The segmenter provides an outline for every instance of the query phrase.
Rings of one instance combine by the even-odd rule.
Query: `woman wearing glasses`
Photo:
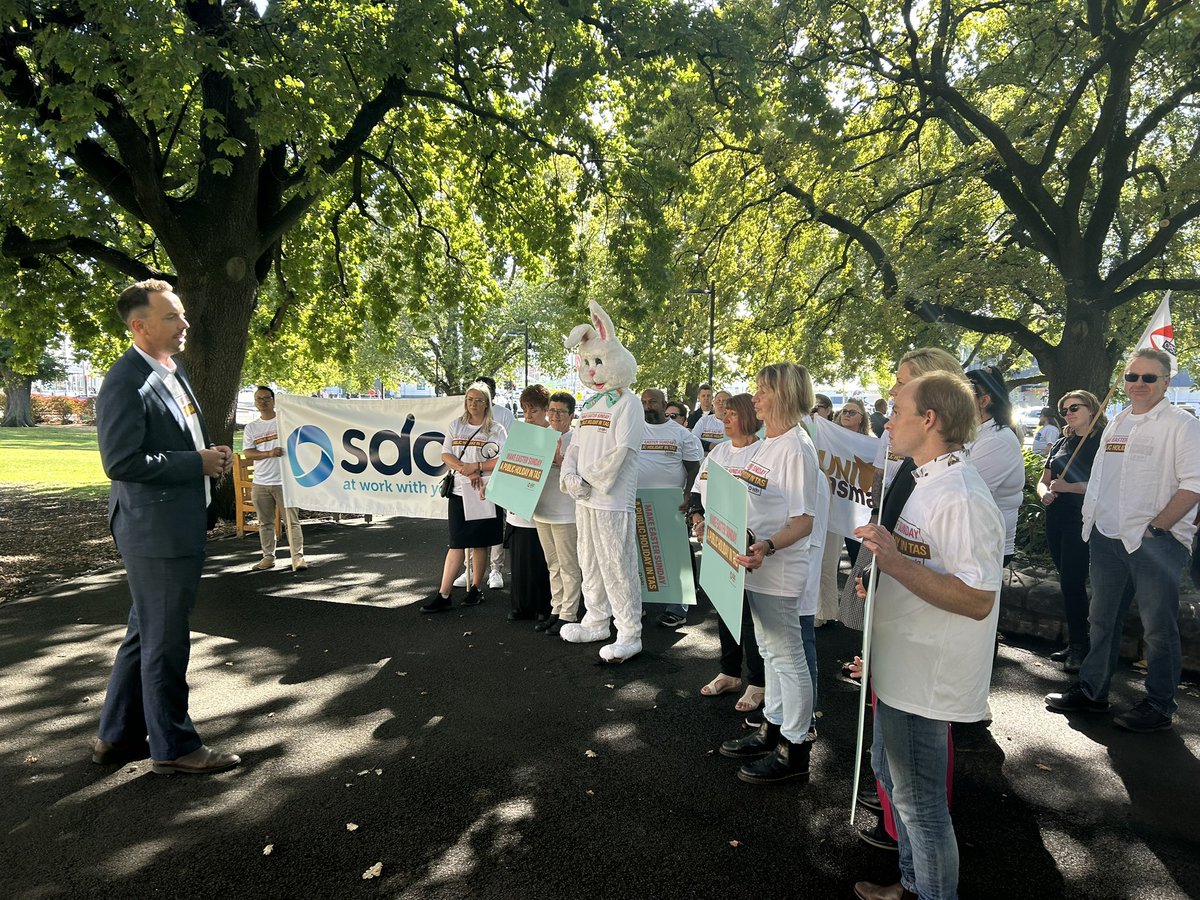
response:
[[[1066,423],[1061,437],[1051,447],[1036,491],[1045,508],[1046,540],[1059,576],[1068,631],[1068,645],[1050,656],[1051,660],[1062,662],[1066,673],[1077,673],[1088,650],[1088,622],[1089,600],[1086,588],[1089,566],[1088,546],[1082,537],[1082,504],[1103,430],[1107,422],[1104,414],[1096,415],[1100,404],[1095,396],[1084,389],[1066,393],[1058,405],[1059,415]]]

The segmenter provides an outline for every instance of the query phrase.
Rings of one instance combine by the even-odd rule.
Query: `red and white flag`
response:
[[[1179,371],[1178,358],[1171,317],[1169,301],[1171,292],[1167,291],[1160,304],[1138,343],[1136,349],[1152,349],[1164,352],[1171,358],[1171,372],[1172,378]]]

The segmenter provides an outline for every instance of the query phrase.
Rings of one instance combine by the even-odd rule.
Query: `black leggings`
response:
[[[1064,510],[1055,515],[1049,507],[1045,516],[1047,544],[1059,575],[1070,644],[1086,645],[1088,641],[1088,624],[1089,602],[1086,585],[1089,569],[1089,549],[1081,534],[1082,521],[1080,512],[1072,515],[1073,510]]]
[[[744,593],[742,616],[742,640],[739,645],[720,616],[717,617],[721,650],[721,670],[724,675],[736,678],[742,678],[743,658],[746,664],[748,683],[756,687],[765,687],[765,676],[764,663],[757,643],[748,600]]]

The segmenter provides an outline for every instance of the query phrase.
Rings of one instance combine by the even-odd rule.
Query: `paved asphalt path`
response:
[[[247,571],[257,556],[254,537],[213,542],[194,622],[191,711],[207,744],[243,755],[241,768],[212,777],[155,776],[146,763],[107,769],[88,760],[106,680],[129,607],[121,571],[66,583],[0,609],[0,897],[183,897],[616,898],[852,897],[854,880],[894,881],[896,857],[858,841],[848,819],[857,692],[837,679],[838,662],[854,653],[858,636],[836,624],[819,631],[821,721],[810,785],[750,786],[735,779],[735,764],[713,752],[721,740],[740,733],[733,694],[706,700],[697,689],[718,672],[715,614],[707,608],[675,632],[646,621],[644,654],[623,666],[603,666],[593,645],[574,646],[506,621],[508,592],[491,592],[482,607],[423,617],[416,608],[441,569],[445,526],[428,521],[395,519],[306,526],[307,573]],[[1178,898],[1200,896],[1200,690],[1185,684],[1175,732],[1144,736],[1121,733],[1105,717],[1045,712],[1041,694],[1066,683],[1040,645],[1003,645],[994,678],[993,725],[956,728],[955,822],[962,855],[963,898]],[[1115,692],[1122,701],[1137,697],[1136,673],[1123,662]],[[873,825],[873,814],[859,812],[858,827]],[[381,875],[362,878],[378,862]]]

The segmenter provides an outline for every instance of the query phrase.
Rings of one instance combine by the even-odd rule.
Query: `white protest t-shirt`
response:
[[[683,462],[699,462],[704,456],[699,444],[690,440],[687,432],[670,421],[660,424],[644,423],[644,433],[638,456],[638,488],[682,488],[687,480]]]
[[[278,416],[269,420],[258,418],[245,425],[243,437],[243,450],[251,449],[263,452],[269,452],[279,447],[278,430]],[[281,458],[270,457],[253,461],[254,469],[253,478],[254,484],[267,485],[282,485]]]
[[[723,420],[710,413],[703,416],[698,420],[692,430],[693,434],[700,440],[710,445],[727,440]]]
[[[734,477],[739,479],[745,466],[762,446],[761,441],[756,440],[743,447],[735,447],[731,441],[726,441],[715,446],[702,463],[692,490],[699,494],[703,505],[707,503],[707,483],[710,464],[718,464]]]
[[[1006,532],[1005,553],[1012,554],[1015,548],[1015,534],[1019,508],[1022,501],[1025,482],[1024,460],[1019,439],[1012,430],[990,421],[980,424],[977,439],[964,446],[971,461],[989,489],[1004,519]]]
[[[563,524],[576,522],[575,502],[574,498],[562,491],[560,486],[561,466],[552,464],[548,477],[548,481],[543,488],[533,515],[534,522],[550,524]],[[574,433],[569,430],[559,435],[559,453],[565,457]]]
[[[1129,437],[1136,423],[1142,422],[1147,414],[1137,415],[1130,413],[1122,419],[1117,420],[1106,434],[1099,452],[1105,454],[1099,485],[1096,517],[1094,527],[1104,536],[1119,540],[1121,536],[1121,482],[1122,466]]]
[[[746,483],[748,492],[748,526],[759,540],[765,540],[783,528],[789,519],[803,515],[818,516],[821,508],[821,486],[828,480],[819,470],[815,448],[804,428],[797,426],[778,436],[763,438],[759,450],[740,473],[741,480]],[[820,549],[813,560],[814,533],[766,558],[759,569],[746,572],[747,590],[772,596],[799,597],[806,593],[810,565],[819,569]]]
[[[970,588],[996,593],[990,614],[982,622],[943,610],[919,598],[891,576],[879,573],[875,596],[871,677],[877,696],[894,709],[941,721],[975,722],[986,715],[999,606],[1004,536],[1004,522],[987,486],[965,454],[949,453],[914,470],[914,491],[906,503],[892,535],[902,555],[936,572],[953,575]]]
[[[516,419],[515,415],[509,407],[494,403],[492,405],[492,419],[505,429],[506,434],[510,431],[513,423]]]
[[[579,424],[573,443],[577,449],[577,472],[586,479],[589,467],[618,448],[639,452],[643,436],[644,412],[639,398],[628,388],[623,388],[619,399],[610,406],[604,395],[595,403],[581,411]],[[625,511],[633,511],[636,496],[638,469],[635,456],[620,471],[610,491],[601,492],[593,485],[591,495],[585,500],[578,501],[581,505],[594,509]]]
[[[500,449],[507,437],[507,432],[504,427],[493,421],[491,432],[485,432],[478,426],[465,422],[460,417],[451,421],[447,427],[446,434],[442,447],[443,454],[449,454],[460,459],[465,463],[485,462],[494,459],[499,455]],[[462,496],[465,490],[471,489],[469,476],[455,472],[454,494]],[[490,478],[490,473],[484,473],[484,483]]]

